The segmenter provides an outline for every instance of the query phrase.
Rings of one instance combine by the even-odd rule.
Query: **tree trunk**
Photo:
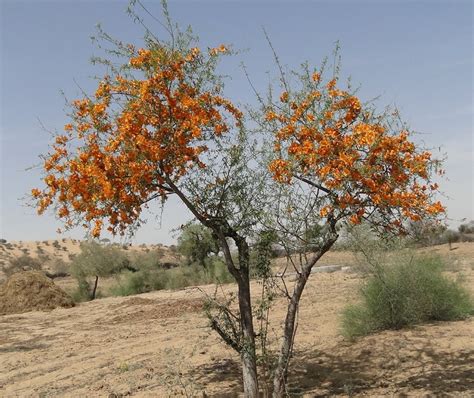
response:
[[[288,369],[291,353],[295,335],[295,324],[298,307],[301,296],[309,275],[301,274],[297,281],[292,298],[289,303],[284,327],[283,338],[280,354],[274,376],[273,383],[273,398],[279,398],[286,396],[286,385]]]
[[[242,332],[243,332],[243,348],[241,352],[242,369],[242,373],[244,388],[244,396],[247,398],[254,398],[258,397],[258,385],[256,359],[255,337],[253,325],[250,291],[249,280],[248,275],[242,275],[242,279],[240,280],[238,285],[239,291],[238,293]]]
[[[96,276],[96,277],[92,293],[91,294],[91,300],[94,300],[96,297],[96,292],[98,284],[99,276]]]
[[[273,382],[273,398],[281,398],[286,396],[286,386],[288,371],[288,367],[291,357],[295,335],[296,319],[300,299],[313,267],[317,262],[332,246],[339,236],[335,232],[334,225],[332,225],[334,235],[330,238],[304,267],[298,277],[289,303],[284,327],[283,340],[277,365],[275,371]]]
[[[207,214],[203,215],[197,209],[169,177],[166,177],[166,182],[174,193],[176,193],[186,206],[201,223],[212,230],[220,244],[229,271],[237,281],[238,285],[238,294],[241,326],[243,335],[243,348],[241,352],[242,370],[244,389],[244,396],[247,398],[258,398],[258,383],[256,361],[256,356],[255,337],[253,325],[252,311],[249,278],[249,266],[250,256],[249,247],[245,239],[237,234],[237,232],[230,227],[227,221],[221,221],[209,219]],[[239,268],[235,266],[226,238],[233,239],[238,249],[239,261]]]

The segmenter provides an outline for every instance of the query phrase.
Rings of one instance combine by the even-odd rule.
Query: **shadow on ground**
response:
[[[358,396],[368,394],[373,395],[396,394],[401,397],[407,396],[405,392],[422,391],[431,392],[437,395],[468,393],[474,391],[474,374],[472,366],[474,362],[474,351],[465,349],[455,352],[448,352],[437,349],[436,340],[425,338],[419,334],[415,336],[409,332],[396,335],[392,331],[379,336],[368,337],[353,344],[342,343],[329,351],[315,350],[295,353],[290,367],[289,396],[299,396],[305,394],[312,397],[326,397],[332,395]],[[235,397],[241,390],[240,364],[234,360],[226,360],[194,369],[194,377],[202,385],[218,382],[225,386],[219,393],[211,396],[224,397]]]

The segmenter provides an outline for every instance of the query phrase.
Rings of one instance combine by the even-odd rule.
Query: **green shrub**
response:
[[[96,242],[82,242],[80,246],[81,252],[72,261],[70,269],[71,274],[78,282],[78,289],[77,296],[81,297],[83,302],[85,299],[93,300],[96,296],[99,277],[105,277],[113,275],[121,271],[128,266],[129,261],[125,255],[121,250],[111,246],[103,246]]]
[[[162,268],[161,259],[163,257],[163,253],[159,250],[155,250],[147,252],[135,252],[131,253],[128,257],[130,260],[130,264],[134,269],[139,270],[154,270]]]
[[[224,263],[218,258],[211,258],[206,260],[206,268],[196,265],[175,267],[170,269],[150,268],[144,268],[134,272],[126,271],[117,276],[117,284],[110,289],[110,294],[116,296],[125,296],[158,290],[167,289],[176,289],[203,284],[214,283],[226,283],[234,280],[228,271]]]
[[[182,229],[182,233],[178,238],[177,251],[181,254],[186,257],[188,264],[197,264],[201,266],[206,266],[206,260],[213,255],[217,255],[220,251],[219,247],[210,230],[200,224],[186,224]]]
[[[463,224],[462,224],[458,227],[458,231],[463,234],[474,234],[474,220],[471,221],[467,223]]]
[[[444,264],[440,257],[412,256],[395,256],[398,262],[374,266],[371,274],[361,290],[361,303],[347,307],[343,314],[342,324],[343,334],[350,339],[385,329],[397,329],[430,321],[446,321],[464,319],[473,313],[474,308],[472,299],[467,291],[459,282],[449,279],[442,274]]]
[[[267,278],[271,273],[271,260],[277,257],[276,245],[278,240],[278,237],[276,233],[272,231],[264,231],[258,237],[251,250],[250,257],[250,274],[251,278]],[[313,238],[308,232],[308,240]]]
[[[206,260],[206,265],[205,270],[202,270],[205,274],[209,283],[230,283],[235,282],[235,280],[228,270],[226,265],[222,259],[218,257],[212,257]]]
[[[166,286],[167,276],[163,270],[148,271],[148,269],[136,272],[125,272],[118,276],[116,285],[110,289],[110,294],[114,296],[126,296],[164,289]]]
[[[91,299],[91,287],[89,283],[86,279],[78,279],[78,285],[76,289],[71,292],[70,293],[71,296],[74,302],[78,303],[81,302],[90,301]],[[95,298],[99,298],[101,296],[100,294],[96,292],[95,297]]]

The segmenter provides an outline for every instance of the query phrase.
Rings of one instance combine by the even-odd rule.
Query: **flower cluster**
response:
[[[366,216],[375,212],[384,216],[386,221],[385,227],[402,229],[404,219],[418,220],[422,217],[435,215],[444,211],[444,207],[433,199],[438,186],[430,182],[430,172],[435,163],[431,158],[431,153],[418,148],[409,138],[409,133],[403,129],[397,132],[390,129],[391,124],[387,123],[387,116],[377,117],[362,109],[361,101],[357,97],[337,88],[337,79],[330,80],[324,87],[320,87],[320,73],[314,73],[311,87],[303,92],[291,94],[285,90],[281,95],[279,104],[271,104],[267,107],[265,117],[268,127],[274,134],[274,148],[275,156],[269,167],[274,179],[282,183],[291,183],[295,177],[314,183],[326,192],[326,204],[321,208],[320,216],[346,217],[354,224],[358,224]]]
[[[71,227],[74,222],[71,216],[80,214],[85,226],[93,225],[92,235],[98,236],[103,228],[103,219],[107,219],[111,233],[123,233],[129,225],[137,222],[143,205],[152,197],[167,197],[167,181],[175,182],[193,167],[203,167],[202,154],[207,151],[206,141],[224,134],[234,125],[240,125],[242,114],[231,102],[219,95],[217,89],[205,89],[193,75],[194,71],[206,64],[204,56],[197,47],[182,53],[162,47],[135,50],[131,45],[128,69],[141,77],[133,78],[131,73],[104,78],[99,84],[94,97],[77,100],[72,103],[72,120],[64,128],[64,133],[56,137],[52,150],[44,159],[44,189],[32,189],[32,196],[36,199],[39,214],[54,203],[58,205],[55,213]],[[227,51],[225,45],[211,50],[208,57],[214,57]]]

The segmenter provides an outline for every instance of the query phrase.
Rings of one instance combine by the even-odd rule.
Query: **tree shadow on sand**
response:
[[[472,366],[474,362],[474,352],[468,349],[447,352],[436,349],[436,341],[426,336],[411,336],[403,335],[379,338],[375,335],[353,344],[343,343],[327,350],[296,351],[290,368],[289,387],[290,396],[299,396],[305,394],[312,397],[326,397],[332,395],[341,395],[350,396],[372,392],[376,395],[386,393],[404,397],[405,392],[413,392],[419,390],[430,391],[438,395],[467,393],[474,391],[474,374]],[[226,397],[238,396],[242,387],[239,362],[235,360],[223,360],[194,369],[194,376],[202,386],[217,383],[223,387],[218,394],[211,396]]]
[[[220,394],[213,394],[214,397],[236,397],[242,390],[241,368],[238,361],[231,359],[223,359],[210,364],[205,364],[193,369],[193,377],[196,382],[203,386],[206,386],[210,384],[218,383],[221,388]]]
[[[437,352],[428,343],[414,355],[407,358],[399,357],[390,343],[385,343],[385,350],[379,350],[386,353],[385,357],[368,349],[352,352],[350,346],[332,353],[325,351],[315,351],[296,354],[294,359],[296,363],[291,374],[289,386],[290,393],[294,395],[309,393],[314,397],[325,397],[329,395],[354,395],[375,390],[383,390],[397,392],[397,396],[404,397],[404,391],[427,390],[437,394],[474,391],[474,374],[472,366],[474,362],[474,353],[469,351],[451,352]],[[386,362],[380,366],[380,361],[385,358]],[[378,356],[378,361],[374,361],[374,354]]]

